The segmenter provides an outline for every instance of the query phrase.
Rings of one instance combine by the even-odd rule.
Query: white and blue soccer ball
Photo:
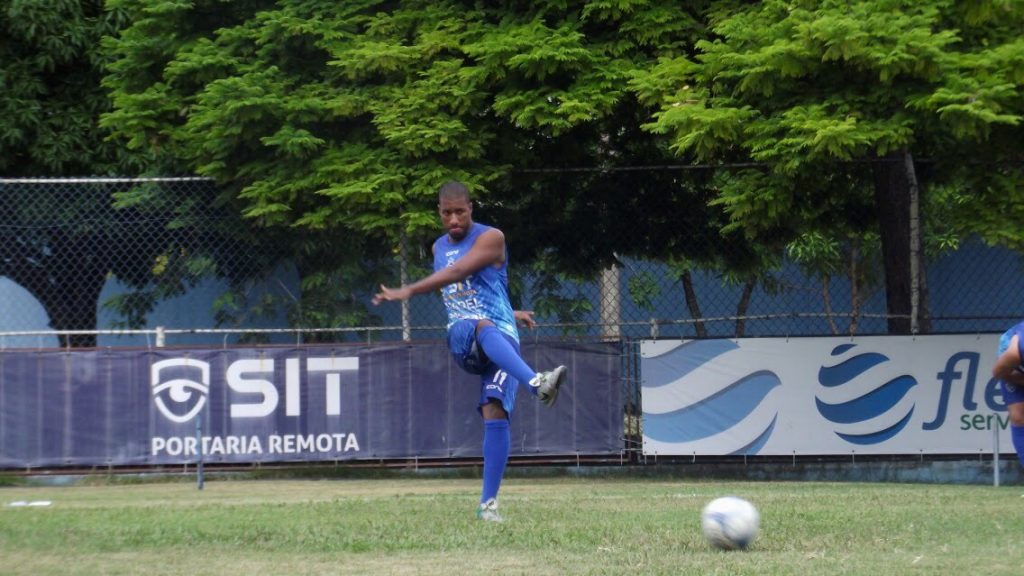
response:
[[[758,510],[747,500],[733,496],[728,496],[714,499],[703,508],[701,516],[702,532],[712,546],[725,550],[744,549],[752,543],[759,533],[760,516]]]

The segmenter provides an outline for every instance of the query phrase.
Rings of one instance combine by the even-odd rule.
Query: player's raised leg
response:
[[[477,325],[477,342],[489,360],[522,383],[528,383],[531,393],[537,396],[546,406],[552,406],[556,401],[559,389],[565,381],[567,370],[565,366],[560,366],[550,371],[536,372],[523,360],[515,343],[491,322],[486,320],[480,320]]]
[[[1018,424],[1014,424],[1014,419],[1012,415],[1010,429],[1012,442],[1020,462],[1024,466],[1024,402],[1010,406],[1016,406],[1016,410],[1018,414],[1017,420]]]

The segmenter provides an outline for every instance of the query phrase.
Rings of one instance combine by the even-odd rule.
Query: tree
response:
[[[723,246],[713,218],[707,218],[706,191],[681,172],[625,173],[614,169],[672,159],[663,138],[638,129],[648,113],[631,92],[628,80],[666,53],[687,53],[702,32],[704,1],[682,9],[675,2],[544,2],[527,5],[460,2],[334,2],[301,0],[253,2],[118,0],[111,4],[130,15],[132,25],[106,44],[114,59],[107,80],[116,108],[102,120],[129,148],[155,151],[200,174],[213,177],[244,203],[244,213],[260,225],[326,233],[339,242],[378,242],[397,249],[403,237],[416,244],[436,235],[436,188],[446,179],[465,180],[498,224],[514,227],[518,259],[545,263],[555,255],[559,270],[585,278],[616,262],[616,254],[656,257],[677,251],[689,255]],[[564,186],[554,178],[536,178],[521,171],[523,167],[560,170],[574,165],[610,169],[611,178],[597,172]],[[725,246],[747,242],[738,234],[729,234]],[[641,230],[627,223],[632,217],[650,221]],[[671,212],[685,207],[686,225]],[[601,241],[582,246],[581,236]],[[713,241],[691,241],[702,234]],[[319,272],[330,274],[329,262]]]
[[[105,133],[97,127],[98,116],[111,107],[100,82],[103,73],[99,39],[116,31],[123,23],[121,12],[106,12],[100,0],[20,1],[0,0],[0,175],[7,177],[77,176],[115,173],[120,168],[132,166],[132,157],[123,153],[121,147],[104,140]],[[69,189],[50,185],[4,185],[5,200],[0,210],[0,272],[28,290],[45,307],[54,330],[94,329],[96,325],[96,301],[109,272],[118,223],[110,209],[111,197],[96,196],[96,187],[85,185]],[[93,345],[95,337],[61,337],[64,345]]]
[[[424,199],[433,196],[437,182],[446,177],[461,177],[477,187],[492,178],[496,168],[480,162],[482,143],[493,137],[493,128],[458,111],[477,108],[480,96],[468,80],[460,79],[456,60],[444,52],[455,49],[464,30],[452,6],[424,4],[382,13],[383,3],[289,2],[177,2],[114,2],[132,16],[132,26],[107,43],[115,58],[107,84],[111,87],[116,109],[102,120],[133,149],[158,150],[184,167],[215,178],[245,202],[245,214],[263,225],[287,225],[310,230],[347,229],[396,240],[401,227],[413,232],[434,226],[433,210]]]
[[[110,102],[100,84],[103,74],[100,38],[115,33],[125,23],[121,11],[105,11],[103,0],[0,0],[0,149],[0,174],[7,176],[73,176],[114,174],[129,160],[116,143],[104,141],[105,134],[97,125],[98,115],[110,109]]]
[[[220,211],[202,183],[190,190],[80,179],[76,181],[22,180],[4,185],[5,201],[0,210],[0,272],[28,290],[45,307],[52,328],[63,331],[94,330],[97,326],[97,299],[112,275],[133,289],[103,304],[121,313],[125,327],[139,327],[158,300],[178,294],[213,273],[239,283],[241,267],[222,251],[230,243],[235,246],[245,233],[237,224],[237,215]],[[147,149],[128,151],[99,126],[99,116],[112,108],[102,82],[106,57],[101,48],[101,38],[115,34],[127,24],[126,13],[118,9],[107,10],[101,0],[0,1],[0,144],[0,175],[7,177],[61,177],[138,175],[141,171],[174,167]],[[96,339],[92,335],[61,336],[62,346],[94,346]],[[249,242],[243,268],[259,260],[255,253],[258,242]]]
[[[739,229],[752,239],[783,237],[788,241],[808,232],[829,235],[832,228],[864,235],[879,221],[891,332],[908,333],[914,320],[928,320],[922,307],[913,319],[915,285],[923,285],[924,276],[912,277],[911,270],[924,262],[911,246],[924,242],[910,231],[936,202],[927,193],[930,188],[947,183],[978,217],[972,223],[960,219],[957,234],[999,235],[990,224],[999,216],[1014,221],[1022,216],[1021,193],[1021,119],[1024,114],[1024,95],[1019,88],[1024,77],[1024,12],[1016,2],[997,0],[963,3],[946,0],[794,1],[772,0],[759,3],[720,3],[713,18],[713,37],[698,44],[698,56],[668,55],[632,83],[643,101],[658,109],[647,129],[672,137],[675,151],[715,162],[755,162],[762,168],[735,172],[723,183],[717,203],[729,213],[729,229]]]

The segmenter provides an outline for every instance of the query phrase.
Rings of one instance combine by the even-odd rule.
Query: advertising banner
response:
[[[195,463],[199,461],[233,463],[371,459],[478,457],[481,451],[482,427],[478,410],[480,380],[456,367],[443,343],[404,343],[379,345],[64,351],[0,351],[0,468]],[[569,366],[568,382],[554,408],[545,408],[521,385],[511,427],[512,455],[619,454],[624,446],[619,344],[523,344],[524,357],[539,370],[561,364]]]
[[[997,441],[1001,452],[1012,452],[1006,408],[997,381],[990,379],[999,335],[888,336],[848,338],[783,338],[682,341],[648,341],[641,343],[643,453],[650,455],[773,455],[944,454],[991,453]]]

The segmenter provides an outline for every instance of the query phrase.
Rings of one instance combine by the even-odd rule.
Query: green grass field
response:
[[[482,523],[473,518],[479,483],[474,478],[409,478],[320,480],[210,480],[202,491],[183,481],[43,487],[0,487],[0,574],[441,574],[723,574],[868,574],[1020,574],[1024,567],[1024,500],[1021,487],[898,484],[727,482],[579,477],[507,478],[500,500],[505,524]],[[729,493],[746,497],[760,509],[763,529],[753,546],[744,552],[723,552],[709,548],[699,530],[700,509],[712,498]],[[12,501],[52,501],[47,507],[10,507]]]

